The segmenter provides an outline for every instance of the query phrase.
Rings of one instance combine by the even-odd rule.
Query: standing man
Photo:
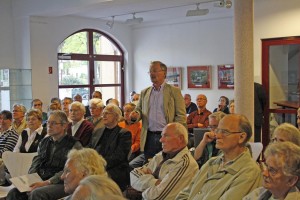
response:
[[[266,93],[262,85],[258,83],[254,82],[254,123],[255,127],[254,136],[254,142],[261,142],[261,130],[263,122],[264,118],[263,120],[264,109],[266,104]]]
[[[67,133],[70,135],[74,137],[81,142],[82,146],[87,146],[91,138],[94,127],[92,123],[84,119],[85,110],[85,106],[81,103],[77,101],[74,101],[70,106],[70,116],[69,116],[72,121],[68,124]]]
[[[181,93],[180,89],[172,86],[166,83],[165,82],[167,71],[167,66],[163,63],[159,61],[153,61],[150,65],[149,72],[151,81],[153,85],[145,89],[141,93],[140,98],[136,108],[130,115],[132,121],[137,121],[142,120],[141,143],[141,147],[140,145],[141,152],[144,152],[145,160],[151,158],[157,153],[163,150],[159,141],[161,137],[161,133],[164,127],[169,123],[174,122],[178,122],[186,126],[186,114],[184,101]]]
[[[66,130],[68,122],[67,115],[62,111],[58,110],[50,113],[47,123],[47,130],[49,137],[44,138],[39,144],[38,151],[38,155],[33,158],[32,164],[29,170],[29,173],[38,173],[43,181],[34,183],[30,186],[31,190],[27,195],[27,191],[23,193],[19,192],[17,188],[10,190],[7,196],[7,200],[17,200],[21,199],[28,200],[45,200],[58,199],[67,195],[64,191],[64,186],[63,182],[60,178],[61,173],[62,174],[67,157],[68,152],[73,148],[77,149],[81,148],[81,144],[72,137],[66,134]]]
[[[185,94],[184,97],[185,104],[186,110],[186,114],[188,115],[193,112],[197,110],[197,105],[193,102],[191,102],[191,98],[190,94]]]

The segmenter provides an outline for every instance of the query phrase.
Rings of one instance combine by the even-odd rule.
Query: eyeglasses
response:
[[[226,129],[217,129],[219,128],[215,129],[214,133],[215,132],[217,134],[222,134],[224,136],[228,136],[232,134],[241,133],[243,132],[241,131],[234,131],[232,132]]]
[[[209,125],[208,128],[212,130],[213,130],[217,129],[218,125]]]
[[[14,110],[11,112],[23,112],[19,110],[18,110]]]
[[[42,106],[42,104],[34,104],[34,106]]]
[[[105,116],[109,114],[115,114],[112,112],[104,112],[103,111],[102,116]]]
[[[279,139],[276,137],[272,138],[271,141],[272,143],[279,142],[286,142],[284,140],[280,139]]]
[[[64,123],[60,123],[53,121],[47,121],[47,125],[49,125],[54,126],[59,124],[63,124]]]
[[[204,101],[208,99],[204,98],[198,98],[195,100],[200,101]]]
[[[160,71],[165,71],[163,70],[156,70],[158,71],[154,70],[150,70],[148,73],[148,74],[162,72]]]
[[[265,162],[261,162],[261,169],[264,171],[268,171],[269,175],[274,176],[278,173],[278,170],[273,168],[273,167],[268,166]]]

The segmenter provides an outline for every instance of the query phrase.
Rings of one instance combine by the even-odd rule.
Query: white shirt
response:
[[[28,151],[36,136],[36,134],[42,135],[41,134],[43,129],[42,124],[41,126],[30,134],[30,130],[29,128],[23,129],[26,130],[28,138],[27,143],[26,141],[25,147],[26,151]],[[14,152],[20,152],[20,148],[22,143],[22,134],[20,134],[18,141],[13,151]]]
[[[81,119],[81,120],[74,124],[72,124],[72,136],[74,136],[81,124],[84,120],[84,118]]]

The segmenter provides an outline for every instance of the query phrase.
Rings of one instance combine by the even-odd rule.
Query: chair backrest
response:
[[[197,147],[199,143],[200,143],[203,138],[205,132],[210,132],[210,129],[206,128],[195,128],[193,129],[194,141],[194,147]]]
[[[8,170],[12,178],[13,177],[17,177],[19,176],[28,174],[28,171],[32,163],[32,161],[33,157],[37,155],[37,153],[20,153],[14,152],[6,151],[2,154],[2,158],[4,162],[4,163]]]
[[[257,142],[253,143],[254,142],[249,142],[250,146],[251,146],[252,156],[253,160],[256,161],[257,161],[257,160],[262,152],[263,148],[263,144],[261,142]]]

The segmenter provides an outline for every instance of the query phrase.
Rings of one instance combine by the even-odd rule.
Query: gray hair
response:
[[[122,117],[122,113],[119,107],[116,105],[112,103],[110,103],[104,108],[103,112],[105,112],[107,110],[111,111],[113,113],[117,116],[117,121],[120,121]]]
[[[86,200],[94,200],[105,199],[102,197],[110,196],[108,195],[113,195],[116,197],[120,197],[118,198],[113,198],[116,199],[124,199],[121,191],[118,185],[110,178],[106,176],[100,175],[90,175],[92,176],[87,176],[87,177],[80,181],[79,185],[85,186],[89,188],[90,193],[83,199]]]
[[[77,150],[78,149],[73,149],[69,152],[67,156],[68,160],[72,160],[75,164],[77,170],[82,172],[86,174],[87,175],[100,175],[102,174],[107,175],[106,170],[105,168],[107,163],[103,157],[95,150],[90,148],[84,148]]]
[[[53,110],[55,111],[51,111],[49,114],[49,116],[53,115],[55,117],[53,118],[58,118],[60,122],[60,123],[65,124],[69,123],[67,116],[68,115],[64,114],[66,113],[60,110]]]
[[[220,111],[216,112],[215,112],[211,114],[207,117],[209,117],[209,119],[214,118],[215,119],[219,122],[225,115],[226,117],[226,114],[224,112]]]
[[[79,107],[79,108],[85,115],[86,110],[84,104],[80,103],[82,102],[75,101],[69,105],[69,109],[71,109],[72,106]]]
[[[174,134],[179,135],[177,136],[182,135],[184,138],[185,145],[189,144],[188,143],[188,132],[186,127],[181,124],[177,122],[171,122],[173,123],[169,123],[164,129],[168,126],[173,126],[174,128]]]
[[[25,114],[27,110],[25,106],[22,104],[15,104],[14,103],[13,108],[19,108],[23,113],[24,114]]]
[[[37,119],[41,122],[43,121],[42,116],[42,112],[38,109],[29,109],[26,113],[25,118],[27,122],[30,116],[34,116],[38,118]]]
[[[264,153],[265,158],[272,156],[276,157],[277,164],[281,166],[282,166],[283,173],[287,176],[296,176],[300,177],[300,147],[290,142],[281,142],[279,143],[273,143],[269,145],[266,149]]]
[[[278,132],[280,132],[284,134],[287,139],[287,141],[291,142],[299,146],[300,146],[300,130],[298,129],[293,125],[289,123],[284,123],[275,128],[274,133],[275,135]]]
[[[240,131],[244,132],[248,135],[247,136],[245,143],[249,141],[252,135],[252,128],[250,123],[246,116],[239,114],[238,113],[239,119],[239,125]],[[237,115],[236,113],[235,115]]]
[[[97,98],[92,98],[94,99],[90,99],[89,104],[90,108],[92,105],[96,105],[97,108],[104,108],[104,104],[102,100]]]

